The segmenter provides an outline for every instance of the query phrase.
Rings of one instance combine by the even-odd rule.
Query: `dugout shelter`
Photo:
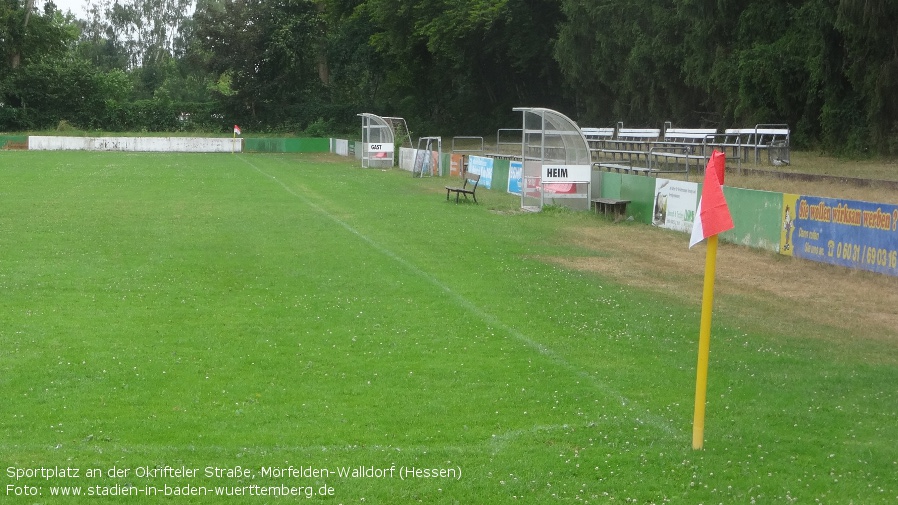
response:
[[[365,112],[357,115],[362,118],[362,135],[361,150],[362,168],[392,168],[395,163],[395,154],[397,145],[402,143],[407,136],[411,148],[411,137],[404,119],[400,117],[387,117]]]
[[[361,157],[362,168],[392,168],[395,162],[396,134],[394,127],[395,120],[402,118],[383,117],[369,113],[361,113],[357,115],[362,118]],[[402,124],[406,123],[402,119]]]
[[[528,210],[540,210],[547,205],[556,205],[578,210],[590,210],[591,158],[587,141],[577,124],[563,114],[550,109],[542,108],[519,107],[512,110],[522,112],[522,177],[521,208]]]

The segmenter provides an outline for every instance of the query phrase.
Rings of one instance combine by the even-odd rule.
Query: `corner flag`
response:
[[[236,148],[235,144],[237,144],[236,140],[236,136],[242,134],[241,130],[239,126],[235,124],[233,129],[232,152],[233,153],[235,152]],[[242,145],[242,140],[241,143]]]
[[[703,449],[703,441],[707,386],[707,378],[710,344],[711,316],[713,304],[713,294],[718,238],[717,234],[735,228],[723,193],[722,184],[725,173],[725,153],[716,150],[712,153],[705,170],[705,177],[692,232],[689,248],[707,238],[707,245],[700,328],[693,431],[693,450]]]
[[[696,213],[689,246],[690,248],[699,242],[709,237],[732,229],[734,225],[722,189],[725,172],[725,153],[716,150],[712,153],[705,170],[705,177],[701,195]]]

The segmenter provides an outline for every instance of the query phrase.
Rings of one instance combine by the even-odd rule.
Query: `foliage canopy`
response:
[[[554,107],[588,126],[608,126],[618,123],[656,127],[668,120],[677,126],[749,127],[759,123],[787,123],[793,130],[795,143],[841,153],[898,154],[898,4],[887,0],[481,0],[197,0],[195,6],[188,0],[94,0],[81,20],[49,3],[40,12],[27,0],[0,0],[0,130],[47,129],[64,120],[85,129],[226,129],[237,122],[256,132],[303,132],[312,125],[338,133],[354,130],[358,111],[405,117],[420,134],[487,134],[518,123],[513,106]]]

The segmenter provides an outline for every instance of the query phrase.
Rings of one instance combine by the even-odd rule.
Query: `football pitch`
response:
[[[831,349],[825,341],[800,337],[773,322],[748,325],[726,314],[714,316],[704,451],[691,450],[699,309],[694,303],[617,284],[596,274],[565,269],[544,258],[601,254],[566,240],[572,226],[618,226],[584,212],[519,213],[517,196],[478,190],[479,204],[446,203],[443,179],[415,179],[401,170],[360,169],[352,160],[323,155],[139,154],[71,152],[0,152],[0,468],[0,492],[7,503],[285,503],[303,501],[340,504],[753,503],[893,503],[898,501],[898,368],[893,357],[877,361]]]

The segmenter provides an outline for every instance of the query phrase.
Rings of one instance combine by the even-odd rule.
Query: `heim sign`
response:
[[[589,182],[591,179],[591,165],[552,165],[544,164],[542,168],[542,183],[560,183]]]

